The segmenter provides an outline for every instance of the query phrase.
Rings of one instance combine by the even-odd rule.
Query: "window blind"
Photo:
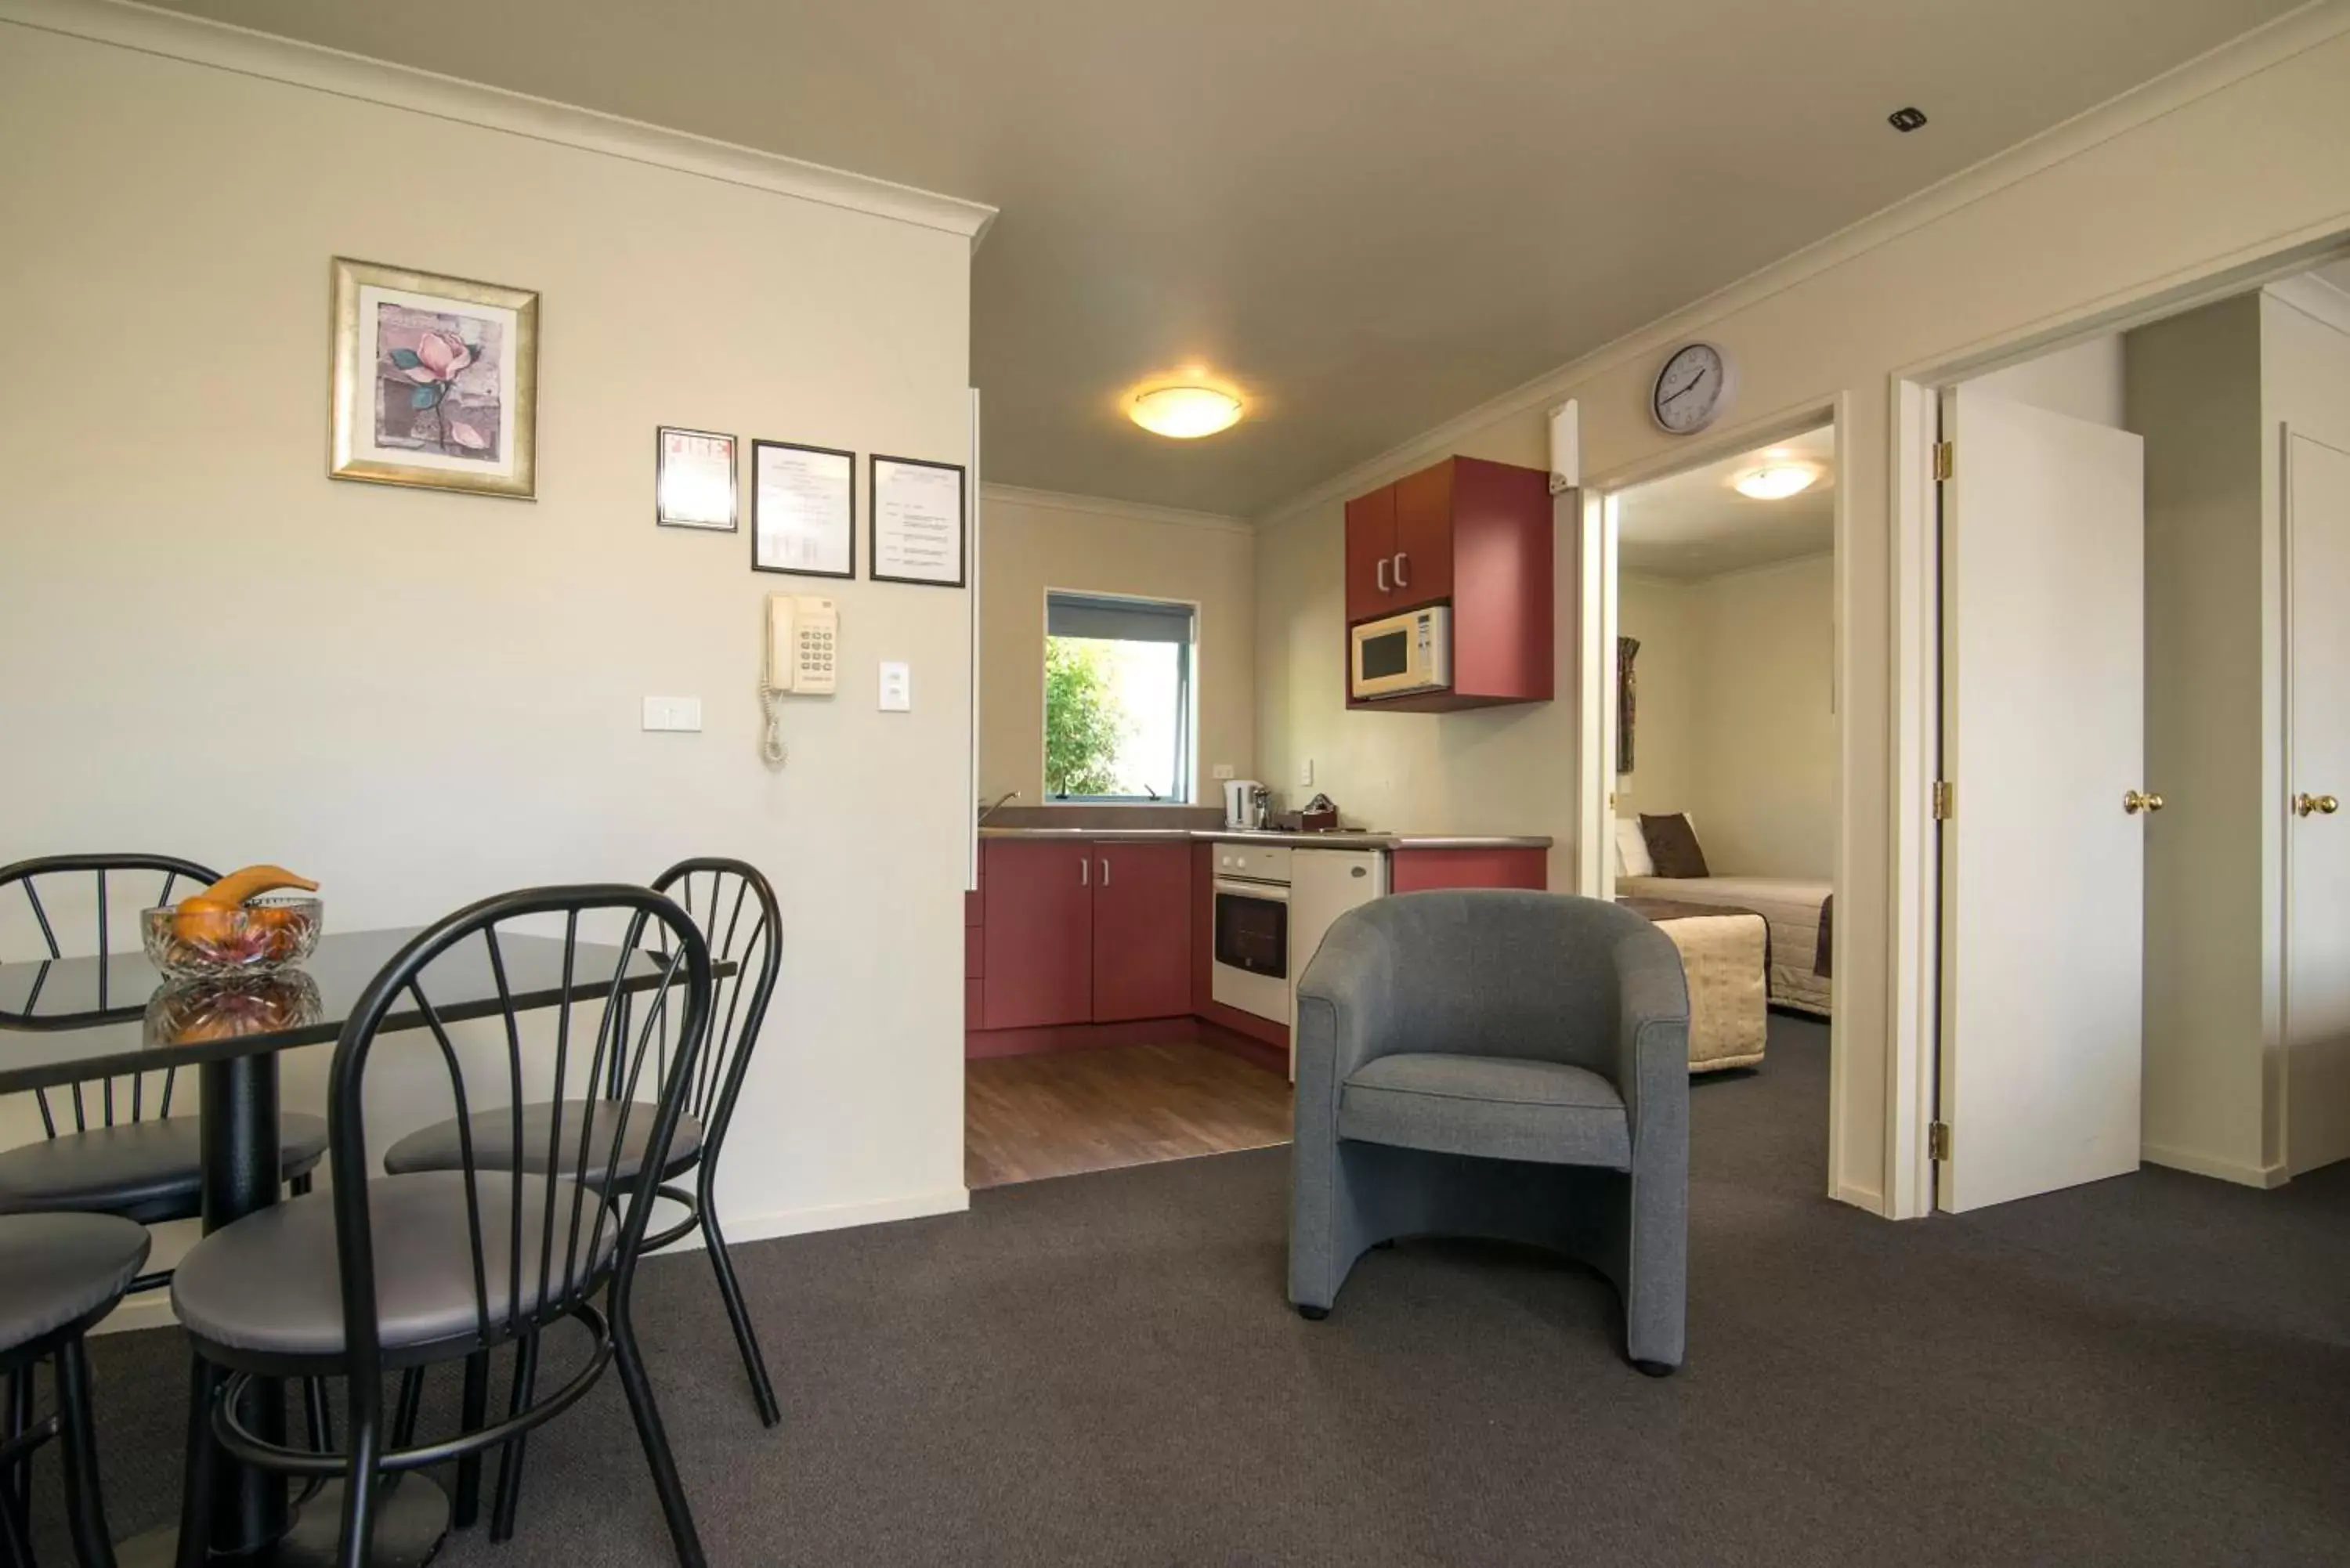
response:
[[[1190,644],[1193,641],[1194,612],[1192,607],[1150,601],[1055,593],[1048,597],[1047,633],[1053,637]]]

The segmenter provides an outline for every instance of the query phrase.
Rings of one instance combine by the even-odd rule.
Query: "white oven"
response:
[[[1216,844],[1212,929],[1211,996],[1216,1002],[1285,1025],[1290,1022],[1289,915],[1290,850],[1284,846],[1240,844],[1221,841]]]
[[[1451,607],[1433,606],[1354,626],[1350,629],[1349,672],[1351,694],[1358,700],[1451,688],[1452,681]]]

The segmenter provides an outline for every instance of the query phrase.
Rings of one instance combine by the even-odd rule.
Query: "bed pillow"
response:
[[[1631,818],[1617,817],[1614,824],[1618,876],[1644,877],[1657,875],[1639,822]]]
[[[1711,875],[1691,823],[1686,814],[1654,815],[1643,814],[1638,821],[1657,877],[1669,878],[1702,878]]]

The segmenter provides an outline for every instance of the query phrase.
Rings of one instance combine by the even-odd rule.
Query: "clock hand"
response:
[[[1704,379],[1701,375],[1663,400],[1664,405],[1669,405],[1699,388]]]

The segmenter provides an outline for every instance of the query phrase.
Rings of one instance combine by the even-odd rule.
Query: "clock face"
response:
[[[1660,370],[1652,390],[1652,414],[1659,428],[1673,434],[1690,434],[1710,425],[1727,403],[1728,367],[1721,350],[1709,343],[1691,343],[1672,353]]]

